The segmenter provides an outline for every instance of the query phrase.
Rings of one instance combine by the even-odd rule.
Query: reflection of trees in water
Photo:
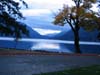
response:
[[[19,49],[27,50],[31,50],[31,47],[35,45],[35,42],[31,42],[19,41],[15,42],[17,41],[10,41],[4,40],[0,40],[0,47],[3,48],[8,48]],[[15,48],[15,47],[16,47],[17,48]]]
[[[72,52],[75,52],[74,48],[74,44],[65,44],[61,43],[60,46],[62,51],[74,53]]]
[[[80,45],[80,46],[82,53],[93,53],[100,54],[100,46],[98,45]],[[66,52],[68,51],[66,50],[73,52],[71,53],[75,52],[74,45],[75,44],[60,44],[61,49],[65,51]]]
[[[98,45],[80,45],[80,47],[83,53],[93,53],[100,54],[100,46]]]
[[[45,44],[44,46],[45,47],[46,44],[47,45],[48,45],[48,44],[48,43],[42,42],[42,43],[35,41],[33,42],[29,41],[31,42],[25,41],[18,41],[16,45],[16,42],[14,41],[0,40],[0,47],[3,48],[9,48],[7,49],[12,48],[14,48],[14,50],[16,46],[16,49],[28,50],[43,50],[48,51],[59,52],[63,52],[74,53],[75,52],[74,45],[75,44],[71,44],[57,43],[49,43],[49,44],[49,46],[47,47],[54,47],[56,46],[56,48],[52,49],[54,48],[50,49],[52,48],[42,48],[38,48],[38,45],[37,48],[37,49],[34,48],[36,45],[40,43],[42,47],[43,43],[45,43]],[[96,53],[100,54],[100,46],[98,45],[82,45],[81,43],[80,47],[83,53]]]
[[[15,42],[13,41],[1,40],[0,41],[0,47],[3,48],[9,48],[7,49],[11,48],[15,48]]]
[[[16,49],[20,49],[29,50],[33,50],[31,48],[37,43],[34,42],[30,42],[24,41],[21,41],[17,42],[17,44]]]

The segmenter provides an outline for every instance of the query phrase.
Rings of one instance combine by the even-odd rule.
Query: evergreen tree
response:
[[[3,36],[3,35],[8,36],[12,36],[16,38],[17,39],[22,37],[22,35],[24,35],[28,36],[29,31],[27,30],[26,25],[18,21],[18,19],[24,19],[24,18],[21,12],[20,11],[21,7],[20,6],[20,2],[24,4],[22,5],[25,5],[27,8],[27,4],[22,0],[19,0],[19,2],[17,2],[14,0],[0,0],[0,35]]]

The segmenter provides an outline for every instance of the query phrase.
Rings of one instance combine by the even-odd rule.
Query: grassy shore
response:
[[[61,52],[63,53],[49,51],[43,50],[27,50],[21,49],[17,49],[9,48],[11,49],[7,48],[9,49],[5,48],[0,48],[0,55],[42,55],[40,54],[45,55],[65,55],[69,53],[67,53]]]
[[[45,55],[66,55],[71,56],[69,55],[74,56],[74,55],[77,56],[100,56],[99,54],[91,54],[87,53],[87,54],[82,53],[82,54],[77,53],[73,53],[61,52],[60,53],[58,52],[49,51],[43,50],[27,50],[21,49],[7,48],[0,48],[0,55],[42,55],[40,54]]]
[[[42,73],[42,74],[37,74],[37,75],[100,75],[100,65],[89,66],[89,67],[81,67],[81,68],[77,68],[77,69],[70,69],[70,70],[59,71],[60,72]],[[33,74],[34,75],[34,74]],[[35,75],[36,75],[36,74]]]

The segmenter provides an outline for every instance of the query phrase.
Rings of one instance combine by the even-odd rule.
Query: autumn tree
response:
[[[64,5],[63,9],[61,10],[60,11],[55,17],[54,24],[57,25],[61,25],[61,26],[65,25],[69,25],[71,28],[74,34],[74,42],[76,53],[82,53],[80,49],[79,40],[79,33],[80,27],[83,27],[84,29],[89,31],[97,27],[97,23],[95,26],[94,23],[91,22],[94,22],[94,18],[96,21],[97,18],[96,13],[90,8],[92,8],[92,4],[96,3],[96,0],[72,0],[74,3],[74,5],[70,7],[68,5]]]
[[[17,1],[15,0],[0,0],[0,35],[3,36],[3,35],[8,36],[13,36],[17,39],[21,37],[23,36],[21,35],[27,35],[28,37],[28,33],[29,33],[26,27],[26,25],[18,21],[18,19],[24,19],[24,18],[21,12],[20,11],[21,8],[20,3],[22,3],[26,8],[27,6],[27,4],[22,0]]]
[[[98,2],[98,8],[99,6],[98,15],[99,16],[98,19],[99,17],[98,24],[98,29],[99,33],[97,37],[100,41],[100,1],[98,0],[97,0]]]

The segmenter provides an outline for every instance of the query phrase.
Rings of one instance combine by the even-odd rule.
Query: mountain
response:
[[[91,42],[95,42],[99,43],[100,41],[100,40],[97,39],[98,31],[94,30],[96,31],[91,32],[87,32],[82,29],[81,28],[79,33],[80,37],[80,41],[87,41],[91,43]],[[92,45],[86,44],[87,45],[80,44],[80,48],[83,54],[84,53],[89,53],[100,54],[100,45],[95,45],[97,44]],[[56,35],[51,37],[51,39],[56,39],[68,41],[73,41],[74,40],[74,36],[72,30],[71,30],[67,32],[65,32],[65,31],[60,33]],[[67,49],[72,52],[75,52],[75,49],[74,44],[60,44],[61,48],[63,49],[65,46],[65,49]],[[67,51],[68,50],[66,50],[66,51]]]
[[[37,32],[30,27],[28,25],[27,28],[29,31],[29,38],[42,38],[44,36],[42,36]]]
[[[26,27],[29,32],[29,37],[22,34],[22,38],[29,38],[36,39],[34,38],[39,39],[48,39],[50,37],[41,35],[40,34],[30,27],[28,26],[26,26]],[[3,35],[3,36],[0,35],[0,37],[12,37],[14,36],[7,36]]]
[[[94,30],[96,31],[88,32],[86,31],[81,28],[79,32],[80,40],[81,41],[91,41],[95,42],[96,41],[100,41],[97,39],[98,31]],[[70,31],[65,32],[67,31],[64,31],[56,35],[52,36],[51,35],[51,39],[55,39],[64,40],[68,40],[73,41],[74,39],[74,35],[72,30],[68,30]]]
[[[28,31],[29,29],[29,37],[26,38],[37,39],[49,39],[50,37],[45,35],[41,35],[37,32],[33,29],[35,28],[32,28],[28,26],[27,27]],[[21,37],[24,38],[26,37]]]
[[[29,38],[34,39],[57,39],[55,40],[59,39],[57,40],[73,41],[74,40],[74,36],[72,31],[71,30],[67,31],[62,31],[61,33],[55,34],[46,35],[46,36],[41,35],[33,29],[32,28],[27,26],[27,30],[28,29],[30,33],[29,32],[30,37]],[[29,41],[31,42],[25,41],[17,41],[19,42],[8,40],[0,40],[0,47],[3,48],[12,48],[23,49],[27,50],[34,49],[35,46],[40,49],[42,47],[43,44],[42,45],[41,42],[38,42],[33,41],[35,42],[31,41],[33,42]],[[80,40],[83,41],[98,42],[99,42],[99,39],[98,41],[96,37],[98,33],[97,31],[91,32],[87,32],[82,29],[81,28],[79,35],[80,33]],[[97,53],[95,54],[100,53],[100,46],[98,45],[82,45],[81,43],[80,47],[83,53]],[[54,45],[50,45],[51,47],[54,46],[52,47],[57,46],[62,50],[64,51],[62,52],[67,52],[68,51],[73,53],[75,51],[74,44],[66,44],[62,43],[58,43],[53,46]],[[43,43],[46,43],[48,47],[49,42],[42,42]],[[39,47],[40,45],[38,46],[39,43],[41,44],[41,46],[41,47]],[[48,50],[46,47],[45,49],[48,51]],[[27,37],[24,36],[24,38],[27,38]],[[50,44],[52,44],[51,42]],[[53,48],[52,50],[54,50]]]
[[[3,48],[12,48],[23,49],[30,50],[35,44],[35,42],[21,41],[15,42],[17,41],[7,40],[0,40],[0,47]],[[50,37],[41,35],[33,29],[31,27],[27,26],[27,28],[29,31],[29,37],[28,37],[24,35],[22,35],[22,38],[26,38],[35,39],[48,39]],[[0,36],[0,38],[4,38],[6,36]],[[10,37],[14,37],[12,36],[7,36]]]

